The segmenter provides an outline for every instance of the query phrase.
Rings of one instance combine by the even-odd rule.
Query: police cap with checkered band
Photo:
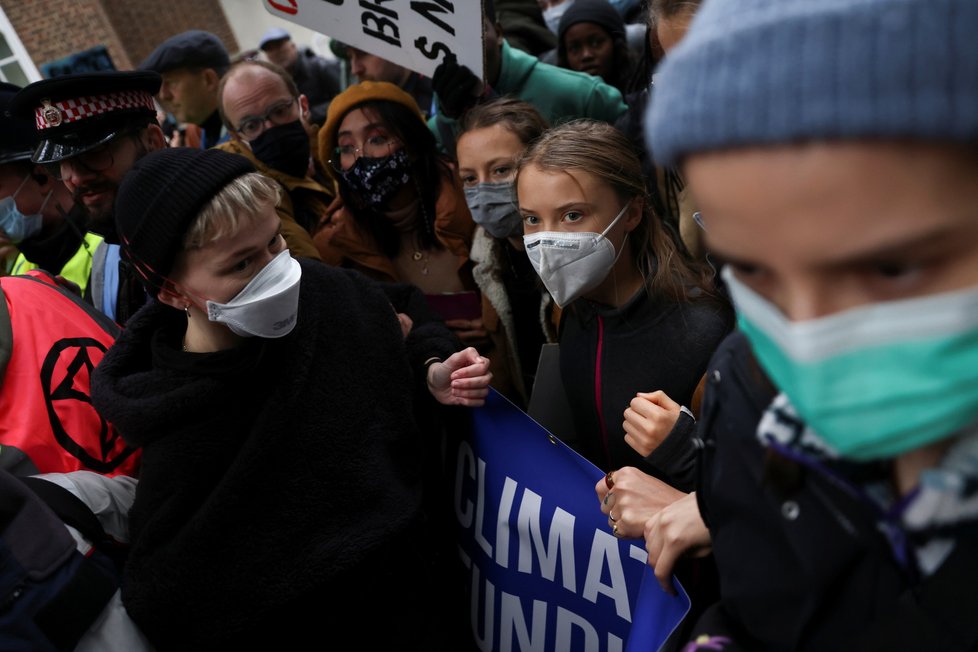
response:
[[[109,141],[119,135],[155,121],[157,110],[153,97],[159,91],[162,81],[159,74],[151,71],[110,71],[59,76],[35,82],[23,88],[12,100],[11,114],[32,120],[36,129],[36,145],[31,160],[40,164],[57,162],[75,156]]]

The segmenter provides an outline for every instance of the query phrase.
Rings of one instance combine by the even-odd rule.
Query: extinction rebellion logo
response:
[[[104,418],[93,408],[88,390],[92,372],[107,350],[105,345],[93,338],[81,337],[60,339],[54,343],[45,358],[40,371],[40,378],[48,415],[55,439],[65,451],[93,471],[104,473],[112,472],[134,452]],[[88,434],[98,432],[97,438]]]

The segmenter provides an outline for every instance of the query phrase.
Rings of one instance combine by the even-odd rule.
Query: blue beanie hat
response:
[[[693,18],[688,33],[664,59],[655,76],[654,87],[645,118],[647,144],[657,164],[674,167],[685,155],[699,151],[820,139],[899,138],[957,141],[978,141],[978,0],[706,0]]]

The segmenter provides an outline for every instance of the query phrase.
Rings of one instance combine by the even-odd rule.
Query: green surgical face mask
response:
[[[737,310],[739,328],[745,333],[761,366],[791,401],[802,418],[841,456],[860,462],[893,457],[951,436],[978,419],[978,287],[919,298],[866,305],[822,318],[791,323],[775,306],[737,280],[728,267],[722,271]]]

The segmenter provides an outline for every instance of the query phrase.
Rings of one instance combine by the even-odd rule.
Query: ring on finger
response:
[[[605,481],[606,485],[609,490],[613,488],[614,484],[613,471],[609,471],[605,477]]]
[[[612,528],[612,532],[615,537],[619,537],[620,535],[618,527],[618,526],[617,522]]]
[[[617,520],[609,510],[609,519],[610,519],[612,523],[616,523],[618,519]]]

